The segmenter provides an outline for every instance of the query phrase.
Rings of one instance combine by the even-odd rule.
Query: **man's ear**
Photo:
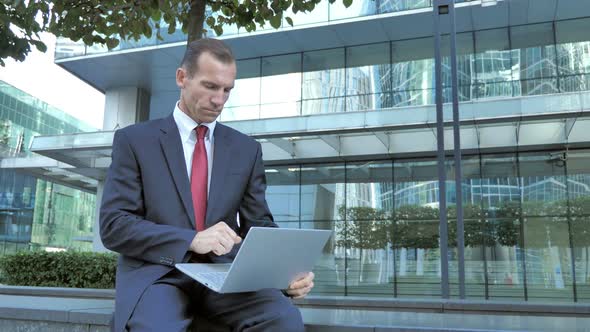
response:
[[[185,69],[181,67],[177,69],[176,74],[176,83],[179,88],[183,89],[184,87],[187,74]]]

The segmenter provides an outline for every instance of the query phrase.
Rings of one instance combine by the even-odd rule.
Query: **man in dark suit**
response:
[[[266,184],[260,143],[216,121],[234,85],[236,66],[231,50],[219,40],[203,39],[190,44],[175,77],[181,95],[172,115],[165,118],[137,124],[118,130],[114,136],[111,165],[105,184],[100,214],[100,232],[103,243],[109,249],[119,253],[116,287],[115,331],[186,331],[195,314],[223,322],[236,331],[303,331],[303,325],[299,311],[281,291],[269,289],[256,292],[229,294],[215,293],[176,270],[173,264],[190,261],[224,263],[232,261],[243,238],[251,226],[276,227],[265,199]],[[287,295],[294,298],[305,296],[313,286],[313,273],[309,272],[306,276],[292,283],[286,291]]]

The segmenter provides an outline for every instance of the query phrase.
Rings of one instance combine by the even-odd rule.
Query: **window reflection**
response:
[[[297,227],[299,227],[300,215],[300,207],[299,203],[300,191],[300,174],[299,167],[290,167],[278,166],[276,167],[267,167],[265,171],[267,182],[266,198],[274,218],[278,222],[286,222],[290,223],[295,222]]]
[[[336,230],[342,228],[344,222],[339,210],[345,203],[345,165],[333,164],[323,165],[306,165],[290,168],[295,172],[300,172],[301,186],[301,220],[304,227]],[[337,243],[347,242],[347,235],[335,231],[320,262],[314,270],[318,279],[318,288],[314,292],[337,295],[344,295],[347,277],[346,262],[347,250],[343,247],[338,247]]]
[[[392,244],[395,249],[394,259],[396,272],[394,282],[396,296],[403,297],[440,297],[440,252],[438,244],[438,193],[436,165],[436,161],[399,161],[394,163],[394,223],[392,233]]]
[[[554,93],[558,91],[557,86],[555,58],[556,59],[552,25],[551,23],[529,25],[512,27],[511,30],[512,49],[518,50],[518,57],[514,63],[519,65],[520,69],[516,78],[521,80],[521,95],[536,95],[541,94]]]
[[[585,302],[590,301],[590,258],[590,170],[587,169],[590,164],[590,151],[569,152],[567,162],[567,178],[569,201],[569,214],[571,221],[571,238],[574,255],[576,287],[576,293],[578,301]]]
[[[387,92],[391,91],[391,83],[390,48],[389,43],[380,43],[354,47],[350,47],[346,49],[346,89],[347,99],[346,110],[350,111],[371,110],[392,107],[391,94],[382,92]]]
[[[436,161],[432,159],[417,160],[391,160],[352,162],[336,164],[308,164],[267,168],[269,205],[281,227],[331,229],[334,235],[315,271],[319,282],[314,294],[400,297],[439,298],[441,277],[439,238],[439,193]],[[590,174],[588,170],[590,151],[569,151],[566,158],[554,158],[559,152],[512,153],[466,156],[463,160],[463,193],[466,289],[468,298],[493,299],[515,301],[573,301],[575,290],[578,301],[588,301],[590,229]],[[447,196],[449,229],[449,267],[452,295],[458,296],[456,215],[452,161],[448,162]]]
[[[300,54],[289,54],[262,58],[262,68],[261,87],[262,95],[261,100],[262,104],[289,101],[297,101],[301,99],[301,58]]]
[[[510,50],[508,29],[498,29],[479,31],[475,32],[476,51],[475,56],[475,64],[476,78],[474,86],[474,94],[476,98],[510,97],[514,94],[512,81],[514,80],[513,71],[512,54],[514,51]]]
[[[393,293],[392,289],[394,269],[393,260],[394,251],[391,242],[392,215],[393,199],[392,166],[391,162],[367,162],[369,163],[351,164],[347,165],[346,188],[346,205],[339,208],[339,213],[345,222],[335,231],[347,239],[336,244],[340,247],[346,247],[347,253],[347,278],[348,294],[353,295],[357,294],[376,293],[382,296],[387,296]]]
[[[312,51],[238,61],[239,75],[234,91],[228,102],[228,107],[259,106],[258,118],[266,118],[341,112],[369,111],[412,106],[431,105],[435,102],[434,45],[432,37]],[[590,89],[590,42],[583,32],[590,28],[590,18],[555,22],[555,31],[551,23],[535,24],[477,31],[457,34],[458,95],[460,102],[482,99],[514,97],[565,92],[585,91]],[[449,38],[446,34],[441,41],[442,64],[443,102],[452,101],[451,72],[449,55]],[[252,112],[244,112],[245,118],[238,115],[229,118],[236,119],[250,119]],[[377,7],[387,4],[381,1]]]
[[[562,92],[586,91],[590,89],[590,44],[586,32],[590,27],[590,18],[556,22],[555,27],[556,31],[557,55],[558,69],[560,76],[560,88]]]
[[[309,99],[330,98],[335,97],[344,96],[345,90],[344,48],[338,49],[333,49],[320,51],[306,52],[303,55],[303,76],[302,97],[304,100]],[[304,109],[302,113],[307,114],[311,113]]]

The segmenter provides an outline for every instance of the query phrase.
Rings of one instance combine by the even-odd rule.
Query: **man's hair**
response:
[[[230,64],[236,61],[231,50],[225,43],[216,39],[204,38],[192,42],[188,45],[180,66],[186,69],[191,78],[198,70],[198,60],[203,53],[207,53],[213,56],[217,60],[225,64]]]

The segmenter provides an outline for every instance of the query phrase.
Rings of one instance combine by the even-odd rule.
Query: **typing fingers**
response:
[[[222,221],[214,225],[215,249],[214,247],[212,251],[217,255],[221,255],[229,253],[235,244],[241,242],[241,238],[224,222]]]
[[[211,228],[215,227],[218,231],[223,232],[235,243],[240,243],[242,239],[238,236],[236,232],[223,221],[220,221]]]

